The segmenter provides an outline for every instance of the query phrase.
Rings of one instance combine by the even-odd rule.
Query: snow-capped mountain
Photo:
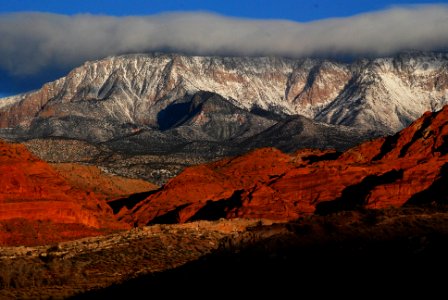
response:
[[[307,59],[295,60],[279,58],[201,57],[170,54],[132,55],[113,57],[86,63],[70,72],[66,77],[46,84],[39,90],[0,100],[0,137],[26,142],[31,151],[45,160],[54,161],[81,161],[95,164],[110,172],[126,176],[143,178],[161,184],[188,165],[209,161],[223,156],[241,154],[252,149],[271,146],[291,152],[303,147],[346,149],[374,136],[396,132],[428,110],[437,110],[448,102],[448,54],[438,53],[408,53],[389,58],[362,60],[349,64],[325,60]]]
[[[239,108],[250,110],[256,108],[288,115],[299,114],[315,120],[331,124],[353,126],[357,128],[391,133],[400,130],[426,111],[439,109],[448,102],[448,55],[441,53],[406,53],[391,58],[365,59],[352,64],[346,64],[325,60],[304,59],[298,60],[265,57],[257,58],[235,57],[205,57],[164,54],[119,56],[86,63],[70,72],[67,76],[45,85],[38,91],[0,101],[0,127],[7,128],[19,126],[25,129],[38,122],[59,123],[65,118],[80,118],[105,124],[132,124],[134,128],[144,126],[158,128],[160,112],[172,104],[182,102],[199,91],[212,92],[221,96]],[[96,140],[106,140],[114,135],[106,135]]]
[[[403,54],[393,58],[382,58],[369,61],[363,60],[352,66],[353,74],[342,92],[328,105],[317,113],[314,118],[316,120],[336,124],[383,130],[389,133],[395,132],[406,126],[424,112],[440,110],[448,101],[448,54],[434,54]]]

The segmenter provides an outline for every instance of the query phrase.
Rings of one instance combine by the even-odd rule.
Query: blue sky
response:
[[[447,3],[448,1],[433,1],[411,0],[394,1],[386,0],[311,0],[307,1],[295,0],[272,0],[266,1],[244,0],[212,0],[208,1],[190,0],[0,0],[0,12],[11,12],[30,11],[49,12],[61,14],[76,14],[83,13],[102,14],[119,16],[130,15],[145,15],[171,11],[207,11],[230,16],[261,19],[286,19],[300,22],[337,17],[345,17],[361,13],[379,10],[398,5],[405,5]]]
[[[110,55],[159,51],[171,51],[199,55],[246,55],[250,56],[267,55],[294,57],[354,58],[390,55],[405,50],[448,51],[448,0],[440,1],[405,0],[401,1],[371,0],[276,0],[268,1],[218,0],[214,1],[148,0],[0,0],[0,97],[39,88],[44,83],[59,78],[75,67],[88,60],[100,59]]]

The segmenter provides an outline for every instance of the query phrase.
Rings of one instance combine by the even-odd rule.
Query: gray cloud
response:
[[[79,15],[71,16],[37,13],[0,14],[0,69],[10,77],[32,76],[49,69],[66,69],[71,68],[85,61],[116,54],[166,50],[202,55],[273,55],[293,57],[314,56],[335,56],[386,55],[402,50],[425,50],[448,49],[448,4],[427,6],[397,7],[382,11],[343,18],[329,19],[306,23],[301,23],[279,20],[253,20],[225,17],[207,13],[182,13],[135,17],[119,17],[88,15]]]

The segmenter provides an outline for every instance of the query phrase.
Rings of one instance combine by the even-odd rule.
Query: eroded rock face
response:
[[[112,229],[127,228],[127,226],[114,220],[111,210],[105,202],[98,199],[95,194],[83,191],[70,185],[45,162],[32,155],[22,144],[11,144],[0,140],[0,221],[5,221],[17,219],[25,219],[29,221],[50,221],[54,223],[71,224],[78,224],[95,229]]]
[[[107,200],[111,200],[125,197],[133,194],[147,192],[157,189],[157,186],[146,181],[137,179],[132,179],[111,174],[108,174],[95,166],[72,163],[54,163],[50,166],[71,185],[85,191],[90,191],[95,193],[97,197]]]
[[[335,61],[312,59],[293,59],[258,57],[206,57],[169,54],[146,54],[117,56],[85,63],[62,78],[44,85],[40,90],[0,100],[0,138],[27,143],[33,153],[46,161],[59,162],[84,162],[100,166],[115,174],[148,180],[159,185],[176,175],[186,166],[242,154],[261,147],[274,147],[289,153],[304,148],[332,148],[343,151],[371,138],[394,133],[408,125],[426,111],[436,111],[447,103],[448,57],[446,53],[406,53],[391,57],[362,60],[348,64]]]
[[[188,168],[178,176],[172,179],[159,191],[138,204],[129,211],[122,211],[121,218],[130,223],[137,224],[183,222],[199,219],[212,219],[241,217],[283,220],[291,220],[304,215],[314,213],[325,214],[342,210],[351,210],[362,207],[373,208],[447,202],[448,150],[448,105],[436,113],[426,113],[407,128],[394,135],[364,143],[341,154],[330,150],[302,150],[292,155],[286,154],[272,148],[259,149],[243,156]]]
[[[254,108],[261,108],[270,112],[291,115],[299,114],[315,120],[336,125],[344,125],[371,130],[394,133],[406,126],[427,110],[437,110],[447,103],[448,77],[447,70],[448,58],[445,53],[405,53],[392,57],[360,60],[349,65],[334,61],[310,59],[293,60],[289,59],[264,57],[257,58],[239,57],[205,57],[170,54],[148,54],[119,56],[86,63],[70,72],[67,76],[43,86],[40,90],[8,99],[0,108],[0,128],[20,127],[35,137],[49,136],[70,137],[93,141],[104,141],[131,134],[145,126],[160,128],[159,113],[171,105],[181,103],[190,96],[202,91],[216,93],[239,108],[248,111]]]

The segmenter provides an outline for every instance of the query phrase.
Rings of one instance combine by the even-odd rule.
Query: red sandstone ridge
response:
[[[4,244],[5,240],[9,240],[8,234],[5,230],[9,221],[21,219],[31,222],[43,221],[58,224],[77,224],[81,227],[91,228],[84,233],[91,235],[94,230],[127,228],[127,226],[116,221],[110,208],[105,202],[100,200],[93,194],[79,190],[71,186],[46,163],[32,155],[22,144],[10,144],[0,140],[0,223],[0,244]],[[74,236],[83,236],[78,231]],[[71,235],[65,231],[66,236]]]
[[[142,193],[157,189],[157,186],[144,180],[127,178],[103,172],[100,168],[90,165],[84,165],[76,163],[51,163],[51,167],[71,185],[85,191],[93,191],[99,198],[107,200],[113,200],[123,198],[138,193]]]
[[[290,220],[313,212],[326,213],[341,210],[349,210],[361,207],[376,208],[447,201],[446,184],[448,169],[448,106],[435,113],[426,113],[407,128],[393,136],[364,143],[341,154],[329,151],[303,150],[293,155],[288,155],[272,148],[256,150],[243,156],[189,168],[171,180],[160,190],[136,205],[132,210],[121,213],[121,218],[129,223],[141,225],[151,223],[185,222],[197,219],[209,219],[241,217],[267,218],[278,220]]]

